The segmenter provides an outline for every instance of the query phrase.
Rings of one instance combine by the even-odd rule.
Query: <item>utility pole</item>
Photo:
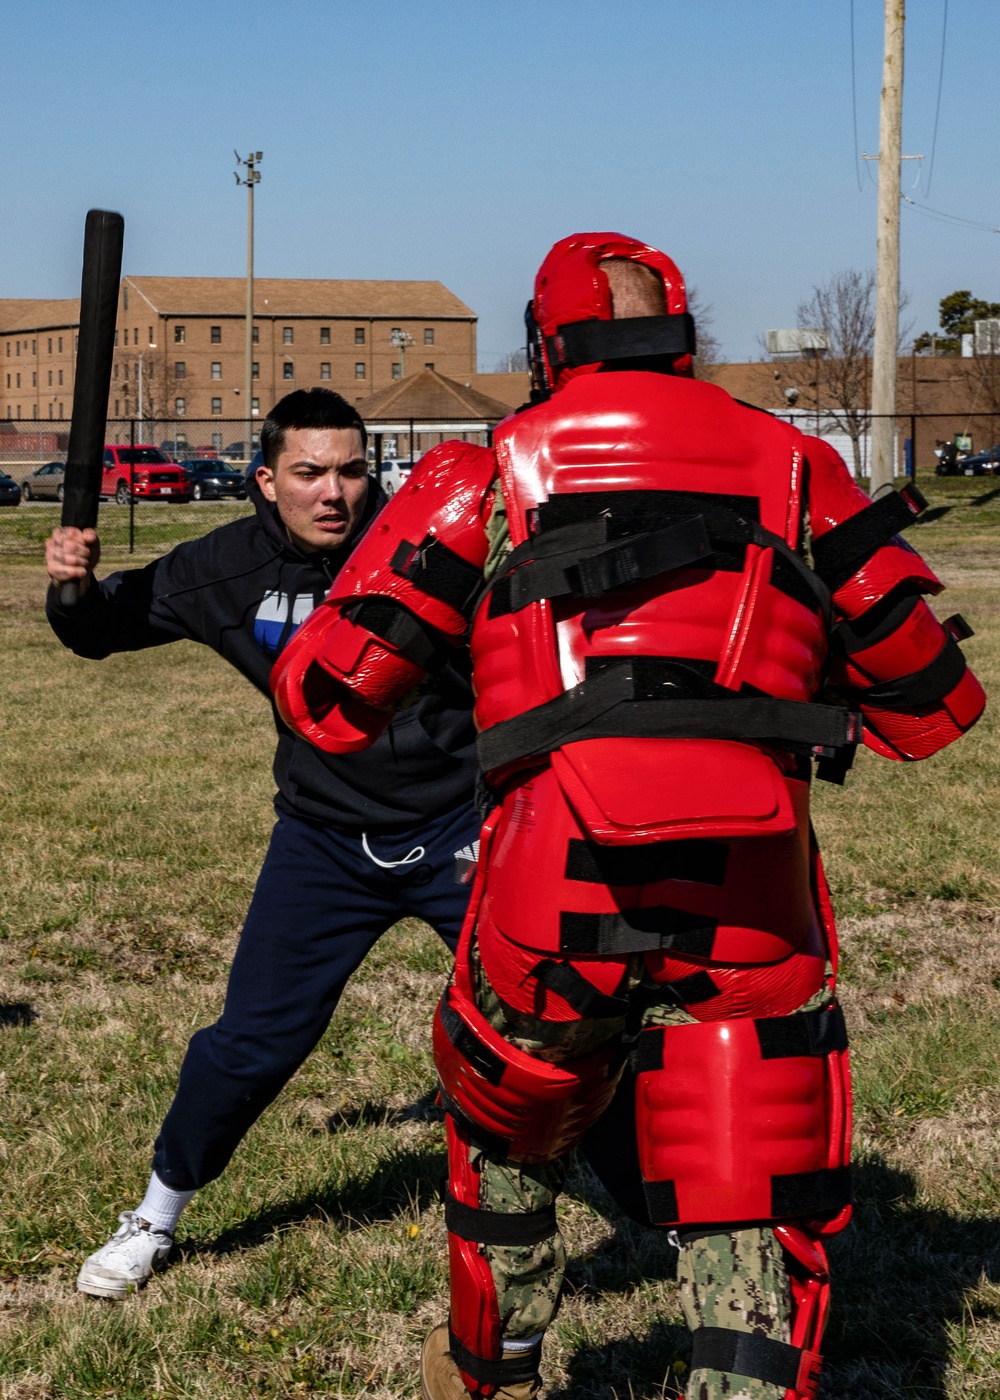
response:
[[[247,173],[245,178],[241,178],[239,171],[234,172],[237,184],[246,186],[248,191],[247,274],[246,283],[245,372],[245,449],[249,460],[253,455],[253,418],[252,409],[253,387],[253,318],[254,310],[253,289],[254,267],[253,243],[254,231],[254,185],[260,181],[261,176],[256,167],[262,159],[262,151],[251,151],[244,160],[234,151],[238,165],[246,167]]]
[[[885,0],[884,62],[880,112],[876,282],[876,313],[873,355],[871,497],[893,483],[899,300],[899,253],[901,186],[900,167],[904,45],[905,0]]]
[[[400,329],[393,329],[390,338],[391,343],[400,353],[400,379],[405,378],[405,354],[407,346],[415,344],[414,336]]]

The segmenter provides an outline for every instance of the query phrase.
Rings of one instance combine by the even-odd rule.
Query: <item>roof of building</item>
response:
[[[475,319],[475,313],[439,281],[297,279],[293,278],[256,278],[254,284],[254,312],[259,317],[321,315],[352,317],[445,318]],[[244,315],[246,300],[246,283],[244,278],[127,276],[123,281],[161,315]]]
[[[415,375],[397,381],[368,398],[355,399],[358,409],[367,421],[379,419],[437,421],[481,420],[497,421],[508,416],[511,408],[508,404],[455,381],[433,370],[425,368]]]
[[[79,299],[0,299],[0,334],[23,330],[27,331],[59,327],[77,326],[79,319]]]
[[[507,372],[481,373],[470,376],[462,381],[468,387],[507,405],[512,411],[528,401],[530,390],[530,381],[527,372]]]

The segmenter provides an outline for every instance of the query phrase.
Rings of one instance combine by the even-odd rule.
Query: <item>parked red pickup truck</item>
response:
[[[186,501],[191,500],[191,483],[187,472],[178,464],[172,461],[153,445],[138,444],[134,446],[106,445],[104,450],[101,495],[114,498],[119,504],[127,504],[131,493],[135,498]]]

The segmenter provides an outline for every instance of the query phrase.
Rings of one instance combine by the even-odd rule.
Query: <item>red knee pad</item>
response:
[[[821,1011],[755,1019],[736,1019],[645,1030],[635,1050],[637,1132],[644,1187],[651,1218],[661,1224],[707,1224],[819,1219],[827,1222],[825,1229],[842,1228],[850,1216],[850,1098],[846,1032],[840,1007],[832,1006]]]

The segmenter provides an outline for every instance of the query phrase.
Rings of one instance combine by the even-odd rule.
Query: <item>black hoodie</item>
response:
[[[58,638],[77,655],[98,660],[112,653],[142,649],[185,638],[209,645],[270,698],[269,676],[273,663],[295,628],[325,596],[333,578],[386,498],[375,481],[371,481],[361,522],[352,542],[327,554],[306,554],[290,543],[276,510],[252,480],[249,489],[257,513],[219,527],[201,538],[181,544],[144,568],[115,573],[92,585],[74,608],[63,608],[56,588],[50,587],[46,602],[47,617]],[[418,702],[395,718],[386,733],[366,752],[343,756],[327,755],[290,731],[274,711],[278,740],[273,769],[277,788],[275,808],[308,821],[346,831],[390,832],[405,829],[472,798],[476,769],[468,664],[465,651],[457,653]]]

